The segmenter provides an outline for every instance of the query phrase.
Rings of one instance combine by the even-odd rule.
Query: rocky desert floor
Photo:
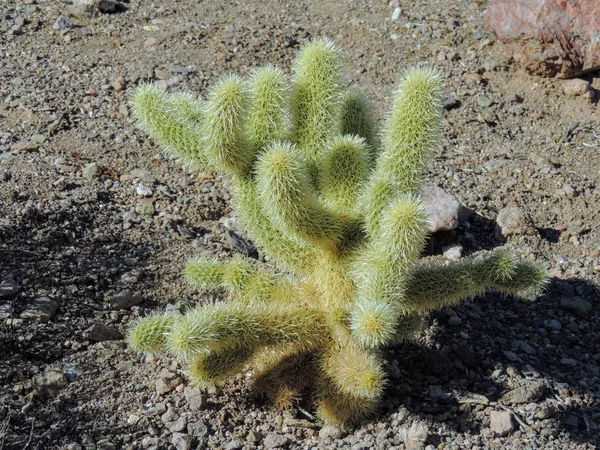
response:
[[[459,0],[389,3],[385,1],[316,1],[136,0],[104,3],[89,15],[70,2],[55,0],[0,0],[0,449],[307,449],[593,449],[600,443],[600,123],[598,98],[570,88],[564,80],[532,77],[513,65],[482,21],[487,2]],[[270,62],[287,70],[301,43],[320,36],[334,39],[343,51],[344,85],[364,90],[381,118],[402,69],[419,64],[436,68],[443,78],[445,93],[443,135],[426,180],[458,198],[465,209],[457,229],[433,234],[427,257],[445,259],[500,247],[546,266],[551,277],[545,292],[534,300],[489,294],[431,316],[426,329],[411,342],[386,352],[390,384],[378,415],[348,430],[322,425],[304,408],[281,413],[251,394],[246,373],[204,393],[187,385],[179,362],[160,355],[143,356],[130,352],[123,339],[128,323],[155,310],[186,307],[209,299],[212,294],[186,287],[180,272],[187,257],[202,254],[225,258],[243,250],[226,230],[235,228],[226,181],[193,171],[165,155],[134,125],[129,108],[129,95],[139,82],[158,82],[172,90],[190,90],[205,94],[208,86],[225,73],[244,73]],[[600,79],[586,78],[600,90]]]

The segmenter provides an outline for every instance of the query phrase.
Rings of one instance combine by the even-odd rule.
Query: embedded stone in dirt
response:
[[[545,389],[545,385],[543,381],[539,380],[532,380],[522,386],[512,390],[506,393],[499,399],[499,403],[514,404],[521,404],[535,402],[541,397]]]
[[[20,289],[18,284],[15,280],[10,278],[6,278],[0,282],[0,299],[11,299],[16,297]]]
[[[46,296],[41,296],[34,299],[21,314],[20,317],[23,319],[35,320],[44,323],[49,321],[56,313],[59,306],[57,302]]]
[[[94,324],[86,330],[85,329],[84,335],[86,339],[94,341],[99,342],[110,340],[118,340],[123,339],[122,334],[117,330],[109,326],[103,324],[98,323]]]
[[[592,304],[586,300],[578,296],[573,297],[561,299],[560,303],[560,307],[566,310],[572,312],[582,315],[588,314],[592,309]]]
[[[506,436],[511,433],[515,429],[514,424],[512,420],[512,414],[507,411],[492,411],[490,417],[490,428],[496,435],[501,436]]]
[[[496,235],[497,238],[505,237],[509,237],[514,235],[525,234],[531,229],[531,220],[527,213],[526,213],[520,208],[516,206],[504,207],[499,211],[496,220],[497,224]]]
[[[506,50],[528,71],[537,75],[548,76],[560,75],[570,77],[582,72],[600,68],[600,3],[596,0],[563,1],[549,0],[491,0],[486,15],[486,23],[496,34],[498,38],[506,43]]]
[[[34,383],[37,394],[46,397],[55,397],[63,389],[68,386],[68,381],[62,372],[50,370],[35,378]]]

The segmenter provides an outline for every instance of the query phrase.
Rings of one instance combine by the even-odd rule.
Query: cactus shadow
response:
[[[425,255],[441,255],[448,247],[458,246],[462,247],[462,252],[463,256],[467,256],[475,252],[483,250],[492,250],[497,247],[503,245],[508,241],[498,231],[496,222],[478,214],[474,211],[467,208],[463,207],[458,227],[454,230],[440,231],[429,235],[425,250]]]
[[[555,279],[551,280],[545,293],[534,302],[526,302],[515,298],[491,294],[479,297],[453,309],[464,320],[457,326],[449,326],[447,314],[440,313],[430,316],[431,325],[417,341],[389,350],[391,380],[387,396],[388,413],[411,414],[439,425],[443,423],[456,431],[494,436],[489,427],[489,411],[511,411],[516,433],[540,433],[546,440],[567,433],[574,442],[585,444],[600,444],[597,428],[599,399],[597,389],[600,337],[596,331],[600,322],[599,305],[594,303],[589,313],[579,314],[560,306],[561,299],[579,296],[592,300],[599,297],[600,288],[582,279]],[[537,392],[525,394],[515,388],[538,386]],[[505,396],[509,391],[520,399],[517,404]],[[433,435],[430,443],[436,445],[436,440],[443,441],[444,436]],[[536,413],[547,419],[535,418]]]

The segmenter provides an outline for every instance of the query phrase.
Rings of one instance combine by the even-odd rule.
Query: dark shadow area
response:
[[[592,301],[600,296],[600,288],[580,279],[552,279],[545,293],[534,302],[526,302],[521,299],[490,294],[476,298],[471,302],[452,308],[463,321],[458,325],[449,324],[449,316],[441,312],[430,316],[430,323],[437,325],[423,340],[424,345],[409,343],[388,352],[391,376],[386,401],[388,413],[412,413],[424,420],[446,425],[458,431],[476,435],[490,425],[485,410],[510,411],[516,433],[539,433],[550,442],[559,434],[569,434],[572,441],[597,446],[600,442],[595,423],[600,403],[597,387],[594,381],[598,377],[600,338],[598,327],[600,316],[597,302],[587,314],[576,313],[573,308],[561,306],[560,300],[577,294]],[[428,443],[434,445],[444,442],[444,437],[433,434]],[[531,414],[527,417],[519,412],[531,407]]]
[[[76,405],[58,409],[54,394],[37,388],[36,380],[59,361],[68,383],[70,375],[62,363],[71,356],[88,349],[97,342],[86,333],[92,324],[103,324],[117,333],[123,333],[132,313],[130,309],[112,308],[109,301],[112,296],[124,290],[143,292],[151,290],[155,280],[152,270],[145,270],[153,256],[161,250],[159,242],[142,236],[133,243],[122,229],[122,208],[109,192],[99,192],[87,200],[63,200],[53,204],[53,209],[25,206],[22,215],[8,226],[0,228],[0,354],[0,423],[5,424],[3,450],[23,448],[30,437],[30,448],[61,448],[50,443],[64,436],[78,437],[94,423],[94,417],[87,417]],[[154,299],[145,297],[140,306],[146,309],[159,304]]]

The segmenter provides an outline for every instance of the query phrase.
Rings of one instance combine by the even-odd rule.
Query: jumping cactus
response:
[[[329,40],[315,40],[304,45],[296,59],[290,79],[281,69],[269,65],[255,71],[246,79],[229,75],[214,85],[205,101],[189,93],[170,94],[150,83],[136,88],[132,106],[139,124],[160,146],[199,169],[211,170],[229,178],[239,216],[254,242],[270,256],[268,265],[245,257],[224,261],[191,259],[184,270],[186,280],[195,286],[225,290],[230,300],[200,305],[184,314],[156,314],[140,320],[131,328],[128,337],[132,349],[149,352],[165,351],[186,362],[189,380],[202,387],[217,382],[249,365],[254,369],[253,388],[284,409],[303,399],[311,403],[322,421],[339,424],[351,423],[377,410],[386,382],[380,350],[414,336],[427,313],[490,290],[511,294],[542,287],[545,279],[544,271],[533,263],[519,261],[504,252],[444,265],[425,265],[418,262],[427,234],[427,216],[418,194],[432,148],[438,144],[441,116],[441,90],[439,76],[430,69],[411,69],[403,73],[380,137],[375,131],[373,115],[363,96],[355,91],[343,93],[340,87],[340,61],[338,48]]]

